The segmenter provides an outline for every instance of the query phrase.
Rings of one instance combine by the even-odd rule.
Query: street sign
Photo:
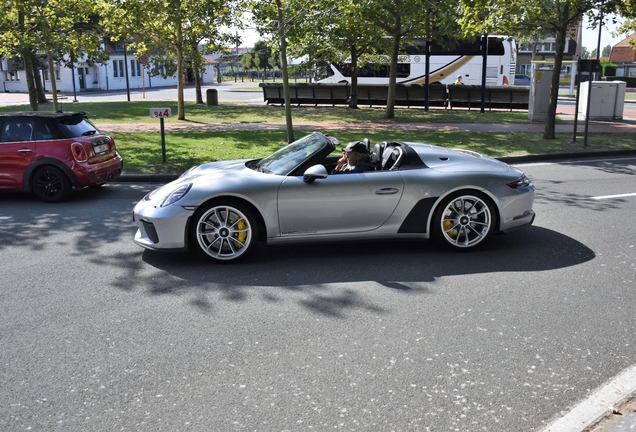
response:
[[[169,108],[151,108],[150,111],[150,117],[153,118],[167,118],[171,117],[171,109]]]
[[[161,141],[162,151],[162,159],[165,164],[166,162],[166,158],[165,137],[164,118],[168,118],[171,117],[171,108],[150,108],[150,118],[159,118],[160,120]]]

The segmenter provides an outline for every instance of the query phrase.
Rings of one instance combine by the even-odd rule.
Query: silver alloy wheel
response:
[[[478,244],[487,237],[492,228],[493,220],[489,205],[482,199],[473,195],[459,195],[446,204],[442,212],[438,222],[440,226],[443,238],[449,245],[459,248],[470,248]]]
[[[196,228],[196,237],[199,245],[202,251],[214,259],[227,261],[235,259],[246,253],[250,246],[253,238],[253,225],[249,218],[241,211],[234,207],[226,205],[217,205],[211,207],[198,218]]]

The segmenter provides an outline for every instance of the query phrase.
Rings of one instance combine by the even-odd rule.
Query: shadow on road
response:
[[[347,289],[334,294],[329,288],[329,284],[354,283],[366,285],[371,289],[379,286],[409,295],[433,294],[436,279],[448,276],[508,272],[524,272],[545,271],[579,265],[593,259],[596,254],[580,242],[551,230],[539,227],[532,227],[526,230],[494,238],[481,250],[465,253],[440,250],[433,242],[384,242],[349,244],[327,244],[265,247],[244,262],[231,264],[217,264],[189,254],[176,253],[168,254],[144,250],[142,259],[145,263],[159,270],[165,277],[142,282],[151,295],[176,294],[202,289],[206,293],[215,292],[228,301],[247,301],[251,295],[276,297],[282,291],[306,293],[309,297],[303,305],[321,313],[339,316],[345,308],[383,309],[378,306],[364,304],[356,291]]]
[[[266,302],[288,301],[291,296],[304,307],[321,314],[342,317],[347,310],[362,309],[382,313],[384,305],[369,302],[367,293],[377,294],[377,289],[387,289],[398,295],[434,295],[439,288],[437,280],[448,276],[514,272],[548,271],[579,265],[595,258],[594,252],[576,240],[549,229],[537,226],[511,234],[493,237],[490,242],[478,251],[463,253],[444,251],[429,241],[309,244],[290,246],[263,247],[245,261],[233,264],[214,263],[187,253],[161,253],[143,250],[132,243],[135,230],[130,211],[135,202],[149,190],[150,185],[127,185],[119,184],[96,190],[77,191],[69,202],[61,204],[44,204],[25,194],[0,194],[3,204],[0,213],[0,253],[13,247],[26,248],[34,253],[56,254],[58,246],[63,244],[68,258],[80,265],[110,266],[113,277],[95,284],[128,292],[152,296],[163,295],[186,296],[194,307],[208,314],[219,301],[240,302],[256,298]],[[343,283],[356,284],[350,287],[334,286]]]

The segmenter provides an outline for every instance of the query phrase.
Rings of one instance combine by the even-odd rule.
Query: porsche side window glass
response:
[[[285,175],[308,158],[325,147],[326,143],[318,136],[312,134],[298,140],[262,159],[252,167],[254,170],[279,175]]]

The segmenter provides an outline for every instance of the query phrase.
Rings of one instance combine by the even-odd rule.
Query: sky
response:
[[[614,37],[611,33],[616,30],[617,25],[610,23],[605,25],[601,31],[601,50],[608,45],[613,46],[626,38],[625,34]],[[598,45],[599,29],[588,29],[589,24],[584,21],[583,24],[583,33],[582,46],[586,47],[590,53],[597,48]]]

